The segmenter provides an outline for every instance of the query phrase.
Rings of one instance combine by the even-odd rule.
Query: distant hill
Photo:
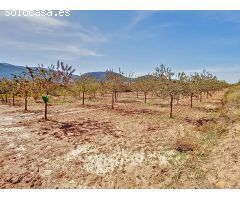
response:
[[[27,68],[23,66],[14,65],[6,63],[0,63],[0,78],[4,78],[11,79],[13,78],[13,74],[16,75],[22,75],[22,74],[27,72]],[[80,77],[77,75],[73,75],[73,79],[77,79]]]
[[[14,76],[11,75],[16,74],[14,75],[19,75],[27,71],[26,67],[22,66],[19,66],[6,63],[0,63],[0,78],[6,77],[4,78],[10,79]]]
[[[80,79],[86,77],[87,76],[92,77],[99,81],[107,80],[106,79],[106,77],[107,73],[105,72],[90,72],[80,75],[79,79],[80,77]]]
[[[0,78],[4,78],[11,79],[13,78],[13,74],[18,75],[20,75],[27,72],[27,68],[23,66],[14,65],[6,63],[0,63]],[[75,80],[81,78],[85,76],[90,76],[95,78],[96,80],[101,81],[106,80],[106,72],[90,72],[83,74],[79,76],[74,74],[72,78]]]
[[[142,80],[152,78],[156,78],[152,75],[142,75],[144,76],[140,76],[136,78],[134,79],[136,80]]]
[[[79,79],[80,77],[80,79],[87,76],[95,78],[97,81],[103,81],[107,79],[107,72],[90,72],[80,75]],[[129,80],[128,78],[123,76],[123,77],[125,80]],[[115,72],[114,72],[112,73],[119,74]]]
[[[27,72],[27,68],[23,66],[14,65],[6,63],[0,63],[0,78],[2,78],[4,77],[8,79],[12,79],[13,78],[13,74],[18,75],[20,75],[26,72]],[[107,72],[104,72],[101,71],[97,72],[90,72],[83,74],[79,76],[74,74],[72,78],[75,80],[80,79],[86,76],[90,76],[94,78],[98,81],[102,81],[106,80],[107,76]],[[125,81],[141,79],[142,79],[146,78],[151,75],[148,75],[144,76],[136,78],[130,78],[124,77]]]

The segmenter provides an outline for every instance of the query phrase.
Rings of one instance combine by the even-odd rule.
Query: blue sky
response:
[[[162,63],[176,71],[199,72],[205,69],[217,75],[220,79],[224,79],[230,82],[235,82],[240,80],[240,11],[71,11],[70,17],[7,17],[0,13],[0,42],[1,46],[0,51],[0,62],[5,62],[13,64],[22,65],[37,66],[37,64],[43,64],[47,66],[54,64],[59,60],[69,64],[76,68],[76,74],[92,71],[104,71],[109,68],[117,69],[120,68],[127,73],[132,71],[136,75],[146,74],[154,71],[154,69]]]

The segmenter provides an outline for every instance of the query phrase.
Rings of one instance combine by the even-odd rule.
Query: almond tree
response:
[[[14,76],[10,83],[10,92],[12,95],[12,105],[15,106],[15,97],[18,91],[18,86],[16,77]]]
[[[5,78],[2,78],[1,82],[0,80],[0,90],[2,97],[3,100],[3,95],[5,95],[5,102],[8,102],[8,96],[11,92],[10,93],[11,89],[11,81]]]
[[[0,79],[0,93],[2,101],[4,102],[3,94],[4,95],[5,94],[4,85],[4,79]]]
[[[42,66],[44,65],[39,65],[39,67],[34,69],[29,67],[27,67],[29,75],[30,75],[32,82],[32,90],[35,95],[37,94],[37,93],[41,95],[44,102],[45,107],[44,114],[44,118],[47,119],[48,104],[49,98],[48,96],[50,92],[55,86],[54,82],[52,81],[52,77],[50,74],[49,70],[46,69]]]
[[[119,68],[119,73],[113,72],[113,70],[107,70],[106,75],[106,80],[108,87],[112,94],[112,109],[114,109],[114,102],[118,101],[117,100],[117,92],[121,91],[123,89],[124,85],[124,80],[123,71],[122,73],[120,69]]]
[[[59,87],[62,88],[67,89],[69,83],[71,79],[72,75],[75,70],[71,66],[65,65],[62,61],[61,64],[58,60],[57,64],[57,68],[53,65],[50,66],[52,67],[44,68],[43,65],[39,65],[39,67],[34,69],[32,68],[27,67],[28,71],[33,83],[33,87],[35,92],[39,92],[42,96],[45,105],[44,118],[47,119],[48,106],[49,98],[49,94]]]
[[[174,98],[176,98],[181,92],[181,88],[178,87],[178,81],[176,80],[172,80],[172,78],[175,73],[171,71],[171,69],[170,68],[166,68],[165,75],[166,79],[167,78],[165,81],[166,81],[166,87],[163,87],[164,93],[168,95],[169,97],[170,95],[170,118],[174,117],[173,116],[173,102]]]
[[[139,91],[141,91],[141,82],[140,77],[139,77],[135,78],[136,79],[132,82],[131,86],[131,89],[136,92],[136,97],[139,98]]]
[[[100,81],[99,84],[99,91],[101,96],[105,96],[103,95],[107,94],[108,90],[108,85],[106,81]]]
[[[202,102],[203,96],[203,92],[204,94],[207,84],[206,86],[205,75],[205,70],[203,70],[203,73],[201,73],[200,72],[198,81],[199,87],[198,85],[199,95],[199,101]]]
[[[177,97],[177,105],[180,99],[180,95],[181,97],[183,96],[187,96],[188,94],[188,76],[183,72],[179,72],[178,75],[178,83],[179,93]]]
[[[47,76],[44,76],[42,85],[45,90],[45,94],[48,96],[43,96],[43,98],[45,105],[45,119],[47,119],[47,113],[48,97],[49,93],[54,91],[55,89],[59,87],[64,89],[67,90],[72,80],[72,76],[75,71],[75,70],[71,65],[65,64],[62,62],[58,61],[57,63],[57,67],[53,66],[55,65],[50,65],[52,66],[48,68],[47,72]]]
[[[133,81],[134,73],[132,72],[128,72],[130,73],[125,74],[126,80],[125,88],[125,92],[131,92],[133,90],[133,86],[134,82]]]
[[[147,101],[147,94],[151,91],[153,91],[154,85],[154,80],[152,76],[147,76],[143,77],[139,83],[140,92],[141,90],[144,94],[144,102],[146,105]]]
[[[205,70],[203,70],[202,74],[201,72],[202,83],[203,81],[202,88],[203,93],[205,93],[208,99],[209,96],[212,96],[211,92],[214,91],[214,87],[215,83],[217,83],[218,82],[217,77],[213,75]]]
[[[192,109],[193,105],[193,97],[197,97],[200,93],[200,79],[201,81],[199,74],[197,73],[195,73],[189,77],[188,80],[188,91],[187,91],[190,97],[190,106]]]
[[[100,85],[98,81],[93,77],[91,77],[90,81],[89,79],[88,88],[88,93],[89,95],[94,97],[95,98],[96,98],[96,94],[100,87]]]
[[[166,85],[168,80],[167,73],[166,75],[168,68],[166,68],[162,63],[160,66],[155,68],[155,72],[151,75],[154,76],[156,81],[155,80],[154,89],[154,93],[158,96],[162,96],[163,98],[167,95],[165,93]]]
[[[165,65],[160,65],[160,67],[155,69],[155,76],[158,78],[157,88],[161,94],[161,95],[166,96],[168,96],[170,99],[170,118],[174,117],[173,116],[173,102],[174,98],[178,98],[179,94],[182,92],[180,87],[179,86],[179,81],[177,80],[173,80],[173,77],[175,73],[171,71],[172,70],[168,67],[163,66]]]
[[[93,86],[93,84],[95,81],[95,79],[93,77],[89,76],[85,76],[75,82],[75,86],[76,90],[80,93],[81,91],[82,95],[82,103],[83,107],[85,103],[85,96],[86,92],[90,92],[92,88],[91,86]]]
[[[24,98],[24,110],[27,111],[28,109],[28,98],[31,96],[32,92],[33,87],[32,89],[33,84],[32,81],[29,80],[29,76],[25,73],[24,74],[17,76],[15,76],[15,79],[18,86],[18,91]]]
[[[3,93],[4,95],[3,83],[3,79],[0,79],[0,93],[2,101],[4,102]]]

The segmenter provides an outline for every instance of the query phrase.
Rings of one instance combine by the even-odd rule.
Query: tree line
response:
[[[115,104],[118,100],[118,95],[123,92],[132,92],[138,99],[140,92],[144,94],[144,103],[147,103],[149,94],[150,95],[165,99],[169,99],[169,116],[173,118],[173,102],[176,101],[178,103],[181,98],[189,98],[190,107],[193,107],[193,99],[197,97],[201,103],[204,94],[207,98],[213,94],[227,87],[229,85],[224,81],[218,80],[216,76],[204,70],[200,73],[194,73],[188,76],[185,72],[177,73],[173,72],[170,67],[167,67],[163,65],[156,67],[154,72],[145,76],[133,78],[133,73],[126,74],[120,70],[116,73],[111,69],[106,71],[106,79],[98,81],[94,77],[88,76],[81,76],[78,80],[73,80],[73,74],[75,71],[73,67],[58,61],[56,66],[52,65],[46,69],[42,64],[34,68],[26,67],[27,72],[20,75],[14,75],[11,80],[4,78],[0,79],[0,96],[3,102],[8,102],[10,97],[12,100],[12,105],[15,106],[15,96],[20,97],[24,99],[24,110],[28,111],[28,99],[31,97],[37,101],[41,100],[44,104],[44,118],[47,119],[48,105],[50,96],[73,96],[82,100],[83,107],[85,104],[86,95],[95,98],[97,94],[103,96],[107,94],[111,94],[111,108],[114,109]]]

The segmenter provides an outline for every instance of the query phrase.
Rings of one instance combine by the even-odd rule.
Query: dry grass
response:
[[[229,89],[224,97],[224,102],[227,104],[234,104],[238,106],[240,105],[240,84],[236,84],[238,85],[233,86]]]
[[[192,151],[196,150],[197,146],[196,142],[195,142],[194,138],[188,137],[185,137],[178,139],[174,145],[174,149],[175,149],[180,152],[183,152]]]

